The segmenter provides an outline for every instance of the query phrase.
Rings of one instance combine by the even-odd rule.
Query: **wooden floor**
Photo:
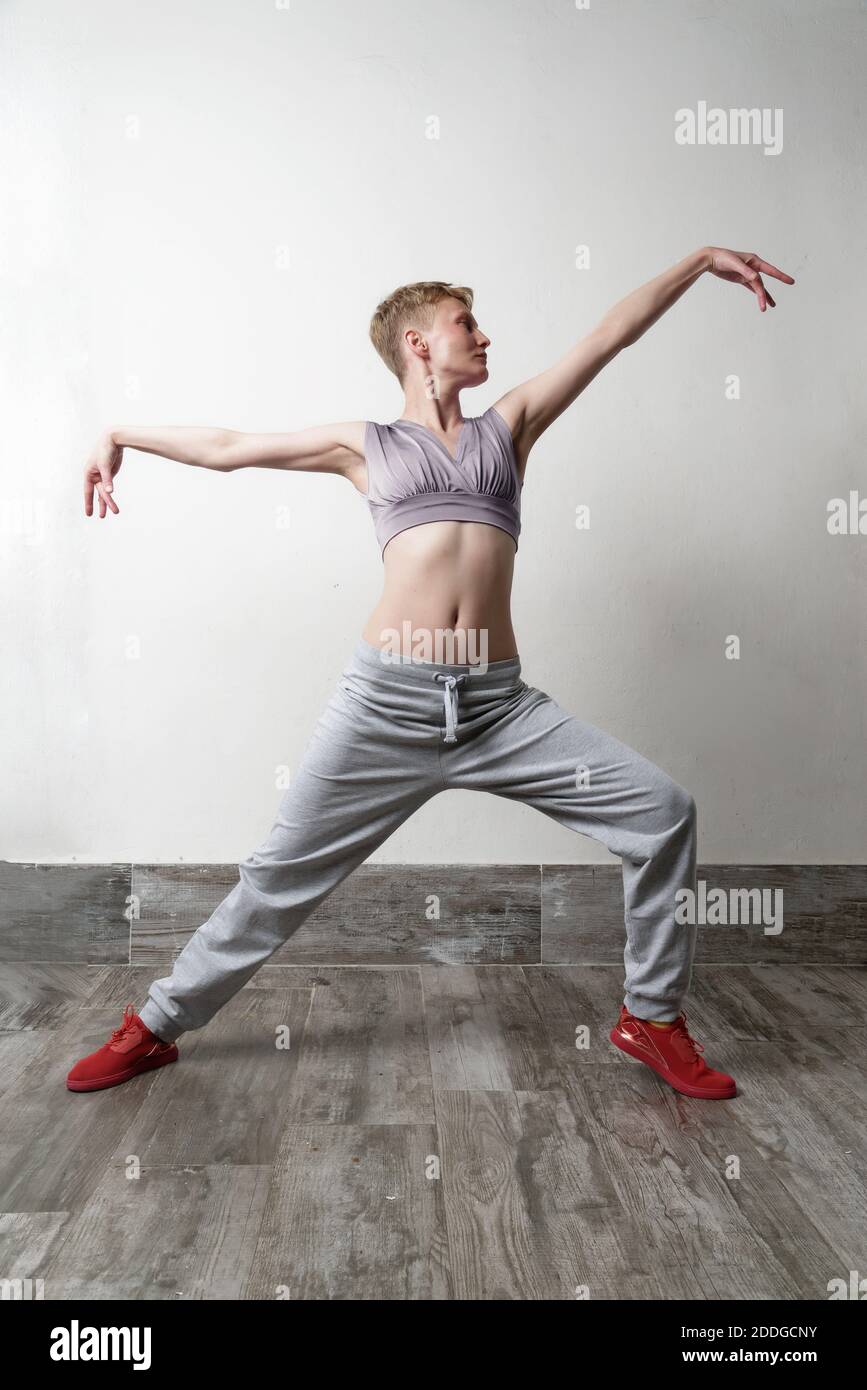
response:
[[[622,969],[608,966],[484,966],[264,967],[205,1028],[180,1038],[180,1062],[102,1093],[67,1092],[64,1079],[74,1060],[104,1043],[127,1001],[144,1004],[151,968],[12,963],[0,971],[0,1277],[43,1279],[45,1298],[204,1299],[827,1299],[827,1281],[866,1269],[867,1186],[865,1182],[867,970],[852,965],[697,966],[687,1013],[708,1062],[734,1074],[741,1094],[729,1102],[687,1100],[612,1046],[608,1038],[622,995]],[[576,1029],[587,1025],[590,1047],[575,1048]]]

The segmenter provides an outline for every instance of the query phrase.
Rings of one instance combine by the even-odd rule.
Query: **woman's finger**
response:
[[[102,483],[96,482],[95,486],[99,495],[100,503],[100,517],[106,516],[106,505],[116,514],[120,511],[111,495],[106,493]]]
[[[766,292],[760,277],[757,272],[753,272],[747,269],[743,276],[743,282],[748,289],[755,294],[759,302],[760,309],[764,310],[766,306]]]
[[[789,284],[795,284],[794,278],[757,256],[754,256],[755,267],[763,273],[773,276]]]

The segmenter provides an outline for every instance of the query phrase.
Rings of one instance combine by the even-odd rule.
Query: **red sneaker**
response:
[[[622,1005],[618,1022],[609,1034],[611,1042],[626,1053],[648,1065],[675,1089],[691,1097],[713,1099],[731,1098],[737,1094],[736,1083],[730,1075],[709,1068],[698,1054],[704,1051],[703,1046],[692,1039],[687,1029],[685,1012],[681,1013],[670,1029],[657,1028],[633,1015]]]
[[[117,1085],[140,1073],[177,1060],[179,1051],[175,1042],[164,1042],[149,1030],[135,1012],[132,1004],[128,1003],[125,1008],[122,1023],[112,1034],[108,1042],[96,1051],[81,1059],[73,1067],[67,1076],[67,1088],[73,1091],[91,1091]]]

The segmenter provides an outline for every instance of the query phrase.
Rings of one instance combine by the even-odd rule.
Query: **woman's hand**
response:
[[[123,455],[123,448],[115,443],[109,430],[100,436],[85,468],[84,488],[85,514],[90,517],[93,513],[93,496],[95,488],[99,499],[99,518],[104,518],[109,508],[117,514],[119,509],[113,498],[113,478],[121,466]]]
[[[710,258],[709,271],[720,278],[743,285],[757,296],[760,310],[764,311],[769,303],[771,307],[776,307],[774,300],[763,284],[759,271],[777,278],[785,283],[794,284],[793,278],[759,257],[756,253],[738,253],[724,248],[708,247],[707,251]]]

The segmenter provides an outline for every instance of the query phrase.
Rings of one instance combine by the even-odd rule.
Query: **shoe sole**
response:
[[[635,1060],[640,1062],[656,1072],[666,1082],[679,1092],[694,1098],[709,1099],[723,1099],[734,1098],[737,1094],[736,1086],[720,1088],[714,1090],[692,1086],[676,1077],[660,1064],[648,1058],[633,1044],[619,1034],[615,1025],[610,1034],[610,1040],[619,1049]]]
[[[179,1054],[176,1046],[172,1051],[150,1058],[145,1058],[134,1066],[121,1073],[114,1074],[108,1077],[98,1078],[87,1081],[67,1081],[67,1089],[77,1092],[87,1092],[110,1087],[120,1084],[141,1073],[158,1068],[168,1063],[176,1061]]]

